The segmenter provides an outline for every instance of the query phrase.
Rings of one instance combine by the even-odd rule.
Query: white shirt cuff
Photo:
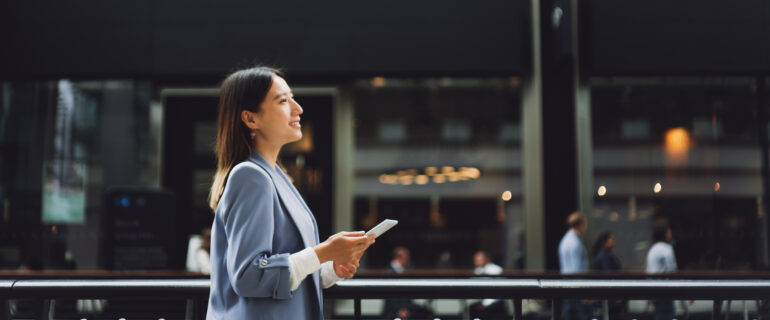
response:
[[[304,279],[309,275],[321,268],[320,262],[313,248],[309,247],[289,256],[290,289],[292,291],[296,290]]]
[[[322,288],[326,289],[334,285],[337,281],[343,280],[335,273],[333,265],[333,261],[328,261],[321,265],[321,276]]]

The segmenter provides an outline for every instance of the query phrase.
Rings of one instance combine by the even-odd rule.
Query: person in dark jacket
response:
[[[597,239],[593,248],[594,250],[594,258],[592,264],[592,269],[602,271],[617,271],[622,269],[620,261],[613,252],[614,244],[615,242],[613,233],[607,232],[602,232]]]
[[[618,271],[622,269],[620,261],[616,255],[613,252],[615,241],[614,235],[609,232],[603,232],[597,239],[593,247],[594,257],[592,264],[592,270],[607,272]],[[609,319],[623,319],[625,316],[627,308],[627,302],[624,300],[611,300],[609,303]]]

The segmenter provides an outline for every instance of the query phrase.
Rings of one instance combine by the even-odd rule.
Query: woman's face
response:
[[[288,143],[300,140],[302,136],[300,121],[300,116],[303,112],[302,107],[293,99],[293,95],[288,85],[284,79],[274,75],[272,85],[264,100],[261,105],[261,110],[256,115],[258,123],[257,134],[261,140],[271,144],[279,146]]]
[[[605,249],[612,249],[614,246],[614,236],[611,235],[606,241],[605,244]]]

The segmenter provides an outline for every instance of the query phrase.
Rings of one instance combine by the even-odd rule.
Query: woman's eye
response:
[[[283,99],[280,101],[283,105],[283,103],[287,103],[288,101],[288,100],[284,98],[285,99]]]

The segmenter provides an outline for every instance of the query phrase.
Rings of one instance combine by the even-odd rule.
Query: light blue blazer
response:
[[[319,241],[316,221],[300,195],[280,168],[273,169],[258,152],[253,152],[249,159],[237,165],[231,170],[222,196],[217,207],[211,233],[211,287],[206,320],[223,319],[323,319],[320,271],[315,272],[303,280],[297,290],[290,291],[288,260],[290,254],[317,245]]]

